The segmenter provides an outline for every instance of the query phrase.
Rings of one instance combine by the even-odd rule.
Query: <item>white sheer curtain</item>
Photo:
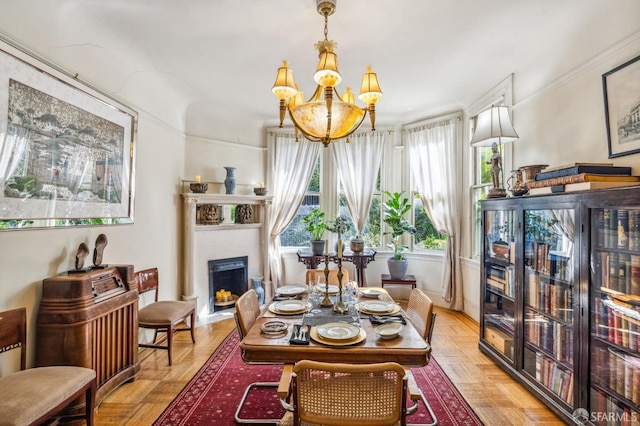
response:
[[[429,215],[435,228],[441,233],[447,236],[442,282],[442,297],[449,302],[452,309],[463,310],[463,290],[460,263],[460,225],[462,213],[460,209],[459,179],[462,174],[459,165],[458,149],[461,144],[460,117],[457,116],[404,131],[411,165],[411,171],[417,190],[421,195],[423,204]]]
[[[342,141],[331,144],[337,166],[338,175],[342,182],[342,186],[350,213],[359,234],[363,231],[367,220],[372,198],[374,192],[384,144],[387,132],[364,132],[351,135],[349,144]]]
[[[283,278],[283,271],[280,250],[279,236],[292,221],[303,199],[320,152],[323,146],[319,143],[313,143],[301,138],[297,143],[293,134],[268,133],[268,149],[269,161],[268,176],[269,188],[273,188],[273,200],[268,224],[269,244],[269,263],[273,290],[277,287]]]
[[[4,190],[6,183],[15,173],[21,161],[25,161],[27,148],[29,142],[28,133],[30,132],[22,127],[10,126],[8,130],[0,133],[0,188]]]

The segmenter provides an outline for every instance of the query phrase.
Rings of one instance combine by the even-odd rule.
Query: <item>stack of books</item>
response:
[[[640,185],[640,176],[631,176],[631,167],[625,166],[614,166],[613,163],[573,163],[551,168],[547,168],[537,174],[534,182],[526,182],[529,189],[529,195],[536,195],[567,192],[622,187]]]

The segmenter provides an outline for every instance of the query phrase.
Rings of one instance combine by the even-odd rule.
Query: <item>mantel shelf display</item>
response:
[[[479,348],[567,422],[573,424],[575,411],[583,408],[585,413],[599,413],[596,419],[592,416],[587,424],[633,424],[640,419],[640,275],[640,188],[620,188],[579,193],[482,201],[483,259],[481,266],[481,323]]]

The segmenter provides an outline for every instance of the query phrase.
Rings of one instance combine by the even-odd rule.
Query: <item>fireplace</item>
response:
[[[232,295],[239,296],[248,290],[248,256],[241,256],[232,258],[208,260],[209,278],[209,313],[233,307],[235,304],[235,300],[223,301],[216,301],[216,292],[223,289],[231,292]]]

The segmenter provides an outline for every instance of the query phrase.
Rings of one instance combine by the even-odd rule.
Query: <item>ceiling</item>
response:
[[[270,90],[282,60],[288,59],[296,80],[307,96],[315,90],[312,76],[318,59],[314,44],[323,38],[323,18],[317,13],[314,0],[1,0],[0,32],[61,66],[145,114],[151,115],[188,135],[262,146],[264,129],[277,124],[278,102]],[[467,107],[510,74],[514,74],[514,95],[516,103],[640,31],[640,0],[338,0],[336,13],[329,18],[329,38],[336,41],[343,83],[338,87],[341,94],[347,84],[357,93],[361,76],[369,64],[377,72],[384,95],[375,108],[378,127],[402,124]]]

